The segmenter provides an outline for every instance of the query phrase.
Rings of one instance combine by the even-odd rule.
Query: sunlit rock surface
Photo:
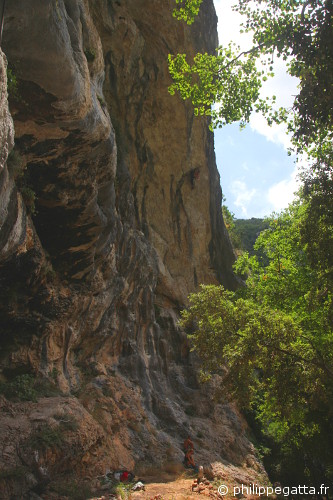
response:
[[[1,53],[0,164],[1,213],[0,258],[1,377],[5,385],[23,373],[37,375],[40,400],[20,403],[1,398],[0,434],[6,436],[0,452],[0,467],[12,470],[23,467],[24,472],[19,482],[7,477],[1,484],[3,495],[30,495],[29,491],[45,491],[59,475],[66,473],[90,480],[110,469],[123,466],[133,469],[182,461],[181,442],[190,431],[195,440],[197,461],[207,463],[224,459],[255,474],[262,471],[246,435],[246,426],[239,413],[224,401],[215,402],[212,387],[199,387],[196,374],[197,361],[190,352],[187,338],[177,325],[180,310],[186,303],[187,295],[203,283],[222,283],[229,288],[237,287],[232,271],[233,253],[222,219],[220,182],[215,162],[213,137],[206,118],[194,119],[192,108],[167,92],[170,81],[167,66],[167,53],[205,51],[212,52],[217,44],[215,12],[211,0],[204,0],[200,16],[191,28],[172,18],[173,1],[165,0],[93,0],[23,0],[7,4],[3,45],[16,85],[9,93],[10,110],[14,120],[16,165],[12,158],[5,162],[13,144],[13,127],[6,100],[5,59]],[[32,438],[44,431],[44,425],[63,435],[63,441],[45,447]],[[67,419],[76,423],[70,428],[61,427]]]

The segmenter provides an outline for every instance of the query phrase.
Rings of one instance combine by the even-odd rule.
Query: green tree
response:
[[[186,21],[190,26],[194,21],[199,12],[200,6],[203,0],[176,0],[176,7],[173,12],[173,15],[176,19]]]
[[[213,55],[197,53],[194,57],[191,65],[187,60],[186,54],[168,55],[169,71],[174,83],[169,88],[170,95],[174,95],[177,91],[183,100],[189,99],[194,107],[194,114],[211,116],[213,120],[213,126],[223,127],[221,126],[237,121],[243,126],[248,122],[251,114],[254,110],[268,113],[271,107],[267,99],[260,99],[259,94],[262,84],[261,80],[265,71],[257,71],[255,54],[251,52],[242,53],[241,57],[236,56],[233,44],[225,48],[220,46],[217,50],[217,55]],[[218,103],[218,108],[212,109],[212,103]]]
[[[281,454],[282,479],[286,480],[294,462],[298,465],[298,480],[323,481],[324,477],[333,480],[333,361],[332,280],[329,257],[324,264],[312,257],[309,244],[305,237],[309,221],[309,207],[314,203],[321,207],[316,200],[320,190],[317,184],[307,197],[302,197],[281,214],[271,218],[269,228],[262,232],[258,238],[255,247],[260,253],[251,257],[246,253],[241,255],[236,263],[236,271],[248,274],[247,287],[236,292],[228,292],[221,287],[209,286],[203,287],[199,293],[190,296],[188,309],[183,312],[181,323],[190,333],[193,348],[197,351],[202,361],[203,381],[213,373],[219,373],[222,378],[222,392],[235,400],[244,408],[255,410],[265,436],[270,436],[279,447]],[[327,218],[323,218],[323,225],[316,228],[326,242],[325,232],[333,230]],[[324,196],[330,192],[325,184]]]
[[[252,217],[251,219],[235,219],[234,223],[235,225],[235,230],[239,237],[241,244],[241,249],[244,251],[248,251],[251,256],[255,253],[254,249],[254,245],[258,236],[262,231],[268,227],[269,223],[265,219]]]
[[[328,0],[261,0],[258,4],[248,0],[238,0],[237,10],[245,16],[244,30],[253,33],[253,46],[241,53],[233,46],[219,47],[215,55],[197,54],[190,62],[184,53],[169,57],[169,70],[174,81],[169,90],[192,102],[195,115],[211,115],[213,127],[237,121],[244,125],[254,110],[263,112],[271,123],[285,121],[293,135],[293,145],[298,152],[306,152],[312,160],[312,171],[304,174],[299,199],[286,210],[270,219],[268,228],[260,234],[255,246],[256,254],[251,256],[244,252],[236,263],[236,271],[247,278],[247,287],[236,292],[229,292],[220,287],[203,287],[199,293],[190,296],[188,309],[183,312],[181,323],[189,332],[193,348],[201,355],[203,380],[213,373],[219,373],[222,380],[222,390],[242,406],[253,410],[261,424],[263,433],[271,437],[279,449],[280,478],[292,484],[307,480],[315,484],[326,479],[333,482],[333,224],[333,128],[332,124],[333,96],[333,37],[332,26],[333,4]],[[259,93],[262,82],[272,74],[276,56],[286,60],[289,73],[299,78],[299,90],[291,110],[273,110],[271,102],[261,100]],[[184,0],[180,4],[190,10],[177,18],[193,22],[195,0]],[[258,59],[267,64],[265,71],[255,69]]]
[[[307,246],[307,251],[311,265],[319,270],[325,287],[329,288],[333,281],[333,180],[333,165],[325,164],[321,164],[320,168],[313,170],[307,171],[303,173],[303,181],[302,196],[307,201],[306,210],[306,214],[300,227],[300,234],[302,243]]]
[[[238,233],[236,229],[235,220],[235,216],[224,203],[222,206],[222,213],[224,221],[226,227],[233,246],[236,252],[241,250],[241,240]],[[223,202],[225,202],[225,197],[223,197]]]
[[[241,252],[246,251],[251,255],[255,254],[254,247],[255,242],[260,232],[267,228],[269,223],[266,220],[257,218],[245,219],[236,219],[235,214],[231,212],[225,203],[226,201],[225,195],[222,198],[222,213],[224,222],[236,254],[240,254]]]
[[[322,141],[329,134],[332,138],[333,98],[333,40],[332,19],[333,9],[332,2],[325,0],[292,0],[287,2],[283,0],[266,0],[261,2],[260,6],[251,4],[250,0],[239,0],[237,10],[246,17],[245,29],[253,33],[254,44],[258,47],[263,47],[265,52],[288,60],[288,70],[290,74],[300,79],[299,94],[295,97],[293,129],[297,140],[301,140],[304,145],[318,141],[318,131],[323,134]]]
[[[288,121],[296,149],[317,158],[323,155],[329,156],[332,163],[333,113],[333,35],[332,22],[333,8],[331,0],[262,0],[259,4],[248,0],[238,0],[236,10],[245,16],[244,30],[253,34],[253,45],[246,51],[240,53],[235,46],[218,47],[216,55],[197,54],[192,61],[188,62],[185,54],[169,55],[169,70],[174,82],[169,89],[172,94],[177,91],[182,99],[189,99],[193,103],[195,115],[212,115],[212,126],[220,126],[234,121],[247,122],[253,110],[264,112],[270,123],[274,120],[278,122]],[[260,83],[273,73],[274,60],[278,56],[288,61],[288,70],[290,74],[299,78],[299,93],[295,98],[292,110],[281,109],[273,112],[270,103],[259,98]],[[201,3],[196,0],[176,0],[183,6],[177,17],[191,24]],[[259,58],[268,67],[266,72],[256,70],[256,62]],[[218,105],[212,109],[213,103]]]

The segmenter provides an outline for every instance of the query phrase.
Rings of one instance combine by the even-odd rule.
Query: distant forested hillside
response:
[[[252,218],[250,219],[234,219],[234,231],[237,235],[240,243],[241,250],[248,251],[250,255],[254,255],[253,245],[254,247],[255,242],[261,231],[268,228],[269,222],[266,220],[259,218]]]

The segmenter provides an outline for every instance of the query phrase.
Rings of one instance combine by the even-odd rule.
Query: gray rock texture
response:
[[[186,305],[187,296],[202,283],[222,283],[231,289],[237,286],[231,267],[234,256],[221,215],[221,190],[215,160],[213,137],[206,118],[194,119],[191,107],[168,94],[167,53],[213,51],[217,43],[215,11],[211,0],[204,0],[199,19],[189,28],[172,18],[173,1],[165,0],[21,0],[7,4],[3,46],[17,84],[8,97],[15,126],[15,152],[11,168],[6,167],[7,156],[13,145],[13,128],[6,101],[5,60],[1,53],[1,99],[0,116],[1,166],[0,299],[1,378],[6,385],[19,374],[34,374],[39,379],[38,401],[22,403],[1,399],[0,432],[7,437],[0,456],[1,467],[24,467],[34,479],[27,480],[26,472],[20,486],[9,478],[0,488],[7,495],[29,494],[30,489],[45,491],[59,475],[74,473],[77,478],[92,478],[120,465],[136,469],[153,464],[158,465],[182,461],[181,443],[188,431],[197,437],[197,459],[206,462],[228,460],[238,467],[249,467],[254,478],[262,471],[246,435],[246,426],[238,412],[225,401],[215,403],[213,388],[200,388],[196,375],[197,361],[190,352],[187,338],[177,325],[180,309]],[[62,430],[59,414],[72,417],[79,425],[63,432],[66,443],[43,446],[31,438],[45,425],[54,430]],[[46,387],[62,393],[46,399]],[[200,177],[192,182],[192,169],[199,169]]]

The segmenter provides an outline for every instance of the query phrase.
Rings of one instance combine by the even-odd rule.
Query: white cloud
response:
[[[244,33],[240,33],[240,24],[244,21],[244,17],[232,10],[232,6],[236,3],[236,0],[215,0],[214,3],[218,19],[218,33],[220,45],[227,45],[231,41],[240,46],[242,50],[246,50],[251,45],[252,36]]]
[[[273,64],[274,77],[269,77],[265,83],[264,81],[261,93],[263,97],[268,97],[274,95],[276,95],[278,107],[283,106],[287,108],[291,107],[295,97],[298,93],[297,84],[298,86],[298,79],[292,76],[287,73],[286,61],[276,57]]]
[[[254,113],[251,118],[250,125],[251,129],[258,133],[262,135],[268,140],[276,144],[281,145],[287,150],[291,145],[290,138],[287,133],[286,126],[283,124],[280,125],[274,124],[272,126],[268,126],[265,118],[260,114]]]
[[[244,217],[247,217],[248,211],[247,213],[248,206],[252,199],[256,193],[256,188],[249,189],[244,181],[236,180],[231,183],[230,190],[235,197],[234,205],[240,208]]]
[[[274,64],[274,77],[270,78],[262,84],[261,95],[263,98],[267,97],[276,96],[276,108],[282,107],[291,108],[295,96],[298,92],[297,88],[298,80],[290,76],[286,71],[286,63],[279,58]],[[270,141],[281,145],[287,150],[291,145],[290,137],[287,133],[287,127],[283,124],[279,125],[275,124],[268,126],[264,117],[260,114],[254,113],[251,117],[250,126],[252,129],[264,136]]]
[[[299,184],[297,178],[297,169],[295,168],[290,177],[279,182],[275,184],[269,188],[267,198],[269,203],[274,211],[280,211],[288,206],[289,203],[293,201],[294,197],[294,193],[298,190]]]

